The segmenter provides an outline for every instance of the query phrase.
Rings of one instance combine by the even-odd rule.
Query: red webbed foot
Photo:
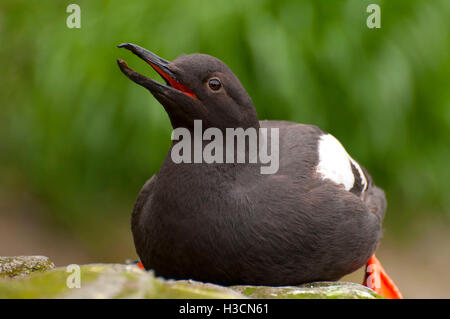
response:
[[[377,293],[386,298],[391,299],[404,299],[400,291],[391,278],[387,274],[380,262],[374,254],[369,260],[366,265],[366,269],[364,281],[364,285],[373,290]]]

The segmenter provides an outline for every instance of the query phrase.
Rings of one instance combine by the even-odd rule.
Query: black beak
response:
[[[151,93],[162,93],[175,89],[195,98],[195,94],[185,86],[178,81],[175,74],[169,67],[170,62],[143,48],[137,45],[129,43],[125,43],[118,46],[120,48],[125,48],[131,51],[145,61],[162,76],[166,83],[166,86],[158,82],[148,78],[138,73],[129,67],[126,62],[120,59],[117,60],[120,69],[126,76],[136,83],[150,90]]]

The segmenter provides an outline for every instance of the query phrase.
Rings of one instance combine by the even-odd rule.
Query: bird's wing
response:
[[[343,146],[335,137],[330,134],[324,134],[319,137],[317,146],[318,160],[316,171],[321,178],[343,185],[346,190],[353,193],[359,197],[363,197],[369,186],[369,180],[365,173],[365,171],[347,152]]]
[[[336,185],[355,195],[382,221],[385,213],[386,203],[384,192],[374,185],[372,178],[365,168],[361,165],[349,155],[341,143],[333,136],[312,125],[299,124],[285,121],[261,121],[261,127],[272,128],[280,128],[280,153],[285,158],[280,158],[280,171],[289,176],[295,176],[301,180],[303,184],[308,184],[312,187],[316,187],[318,182]]]

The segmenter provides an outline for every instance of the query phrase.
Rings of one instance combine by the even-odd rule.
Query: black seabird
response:
[[[165,85],[137,73],[122,60],[117,60],[121,71],[133,81],[149,90],[165,109],[174,128],[185,128],[192,132],[194,120],[202,120],[203,129],[216,128],[223,131],[227,128],[279,128],[279,170],[273,175],[260,174],[259,164],[199,163],[174,163],[169,152],[159,172],[149,179],[138,196],[132,215],[132,231],[137,252],[145,268],[154,270],[157,275],[177,279],[192,279],[226,285],[246,284],[257,285],[295,285],[313,281],[336,280],[366,264],[370,267],[366,284],[377,291],[393,297],[401,296],[374,256],[381,235],[386,203],[383,191],[376,186],[367,171],[348,155],[336,139],[315,126],[282,121],[259,121],[251,99],[237,77],[223,62],[214,57],[202,54],[182,55],[172,62],[165,60],[137,45],[126,43],[119,46],[128,49],[152,66],[165,79]],[[392,295],[382,289],[394,291]]]

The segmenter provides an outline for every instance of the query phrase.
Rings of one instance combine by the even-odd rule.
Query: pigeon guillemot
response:
[[[315,281],[337,280],[367,263],[369,274],[365,284],[391,298],[401,296],[376,259],[374,253],[381,236],[386,204],[384,192],[376,186],[368,172],[351,157],[337,139],[315,126],[282,121],[259,121],[251,99],[237,77],[222,61],[209,55],[199,54],[183,55],[170,62],[136,45],[127,43],[119,46],[128,49],[152,66],[165,79],[165,85],[137,73],[122,60],[117,60],[121,71],[133,81],[148,89],[166,110],[174,129],[182,127],[192,132],[194,120],[202,120],[203,130],[213,127],[223,131],[227,128],[277,128],[279,132],[279,170],[274,174],[261,174],[257,164],[203,163],[174,163],[169,153],[158,173],[149,179],[138,196],[132,215],[132,232],[137,252],[145,268],[154,270],[157,275],[175,279],[192,279],[226,285],[246,284],[261,285],[294,285]]]

